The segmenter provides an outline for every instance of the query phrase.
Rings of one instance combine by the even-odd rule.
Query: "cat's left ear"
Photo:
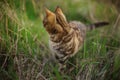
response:
[[[63,13],[63,12],[59,6],[57,6],[57,8],[55,10],[56,16],[57,14],[64,18],[65,21],[67,21],[67,20],[64,14]]]
[[[51,23],[51,24],[56,22],[56,15],[52,12],[46,8],[45,7],[46,18],[47,18],[49,23]]]

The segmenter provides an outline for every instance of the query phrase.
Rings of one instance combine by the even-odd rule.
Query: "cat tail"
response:
[[[109,24],[108,22],[96,22],[98,23],[94,23],[87,26],[88,31],[89,30],[93,30],[93,29],[105,26]]]

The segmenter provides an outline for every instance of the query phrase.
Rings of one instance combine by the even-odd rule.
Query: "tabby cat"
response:
[[[60,70],[64,68],[64,63],[65,65],[66,60],[68,60],[68,58],[74,56],[78,51],[83,44],[85,39],[86,33],[86,31],[91,29],[91,30],[97,27],[103,26],[109,24],[106,22],[100,22],[93,24],[89,26],[87,26],[84,24],[78,21],[74,21],[68,22],[66,18],[61,9],[62,8],[57,7],[55,11],[56,12],[51,12],[50,10],[46,9],[45,8],[46,15],[43,21],[43,24],[45,28],[49,35],[49,45],[54,57],[57,59],[60,65],[59,71]]]

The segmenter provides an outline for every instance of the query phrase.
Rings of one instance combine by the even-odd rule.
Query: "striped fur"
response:
[[[108,24],[103,22],[99,23],[90,25],[90,28],[85,25],[80,22],[76,21],[72,21],[68,23],[66,18],[62,11],[58,6],[55,11],[55,13],[52,12],[47,9],[46,10],[46,16],[43,21],[44,27],[45,27],[47,32],[48,32],[50,38],[49,41],[50,48],[53,54],[53,55],[59,62],[61,64],[65,64],[66,60],[68,60],[68,58],[74,56],[78,51],[83,44],[85,39],[86,34],[86,30],[95,28],[97,24],[98,25],[103,24],[105,25]],[[60,66],[60,68],[63,68],[61,67],[64,65]]]

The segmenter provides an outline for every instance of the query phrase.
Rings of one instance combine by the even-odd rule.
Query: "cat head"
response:
[[[54,34],[62,34],[60,33],[64,32],[62,27],[58,24],[56,18],[56,14],[46,8],[45,7],[45,12],[46,16],[44,17],[43,24],[46,30],[49,34],[49,35]]]
[[[54,13],[46,8],[45,7],[45,12],[46,16],[44,17],[43,24],[49,34],[56,34],[61,33],[59,34],[63,33],[68,32],[66,31],[70,29],[66,29],[68,25],[66,18],[62,11],[58,6],[55,11],[55,13]]]

